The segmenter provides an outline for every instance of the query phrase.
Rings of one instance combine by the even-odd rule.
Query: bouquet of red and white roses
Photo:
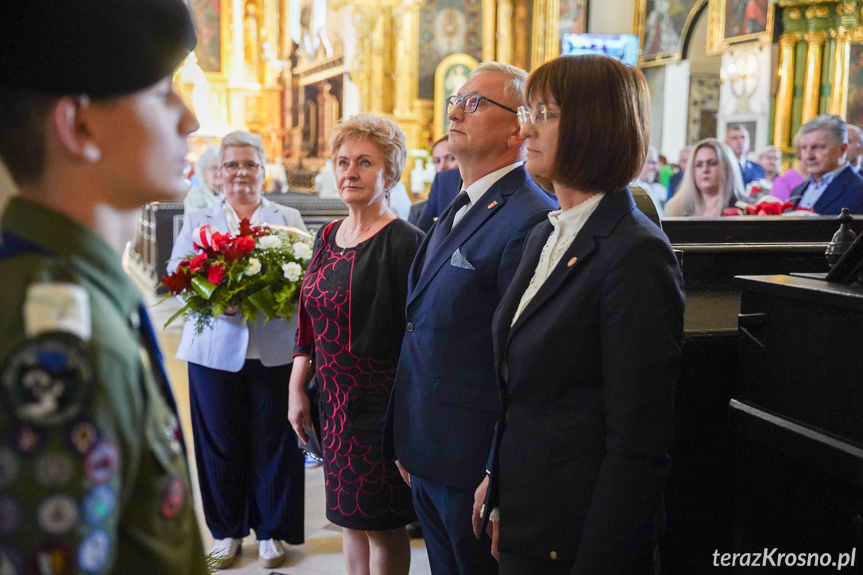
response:
[[[195,321],[196,334],[211,325],[215,318],[233,306],[237,306],[242,313],[244,322],[256,320],[259,312],[264,314],[266,321],[279,317],[289,320],[295,312],[305,269],[312,254],[312,237],[296,228],[270,225],[251,226],[247,218],[241,221],[239,235],[219,233],[208,226],[202,226],[193,231],[194,252],[183,259],[175,271],[162,277],[162,282],[169,290],[171,295],[177,295],[185,301],[185,306],[169,319],[166,326],[181,315]]]

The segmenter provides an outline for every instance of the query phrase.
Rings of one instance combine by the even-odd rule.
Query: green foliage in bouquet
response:
[[[196,334],[212,325],[216,317],[235,305],[243,315],[243,322],[257,321],[259,314],[263,314],[266,323],[278,317],[288,320],[295,314],[305,269],[312,254],[312,238],[300,230],[271,226],[250,226],[248,220],[244,218],[237,236],[212,231],[209,226],[202,226],[193,232],[195,252],[182,260],[173,272],[164,276],[162,282],[170,291],[166,298],[177,294],[186,304],[166,322],[166,326],[180,316],[194,320]]]

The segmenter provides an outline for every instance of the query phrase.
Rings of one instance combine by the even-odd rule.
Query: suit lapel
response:
[[[522,296],[526,290],[534,274],[540,258],[543,247],[554,229],[550,222],[546,221],[539,225],[537,230],[531,234],[525,246],[523,257],[515,276],[499,304],[499,310],[495,318],[495,326],[498,358],[503,357],[512,321],[520,303]]]
[[[263,224],[270,223],[284,225],[288,223],[282,211],[280,210],[271,202],[265,198],[261,198],[261,223]]]
[[[849,183],[848,179],[854,176],[851,167],[845,169],[829,184],[820,197],[813,206],[813,210],[819,214],[825,211],[835,203],[843,201],[846,195]],[[833,192],[839,187],[838,193]]]
[[[596,250],[596,238],[608,237],[624,216],[635,208],[634,201],[629,190],[624,190],[607,194],[576,236],[548,277],[514,323],[510,332],[510,336],[530,318],[549,298],[560,290],[562,284],[572,275],[580,272],[589,260],[590,255]],[[531,272],[531,278],[539,260],[538,256]],[[519,302],[524,290],[518,293]]]
[[[207,214],[205,223],[210,225],[214,229],[223,233],[227,233],[228,229],[227,220],[222,210],[222,206],[225,200],[223,199],[220,203],[216,204]]]
[[[468,211],[439,246],[435,253],[428,253],[427,249],[430,238],[437,230],[437,221],[430,230],[420,249],[419,254],[425,257],[417,257],[412,268],[411,283],[415,286],[410,291],[408,305],[421,294],[441,269],[450,259],[455,249],[463,244],[480,229],[491,216],[501,210],[507,198],[521,188],[526,180],[526,172],[522,166],[511,171],[496,182]],[[423,274],[424,258],[431,258],[428,264]],[[444,219],[446,211],[439,217],[438,222]]]

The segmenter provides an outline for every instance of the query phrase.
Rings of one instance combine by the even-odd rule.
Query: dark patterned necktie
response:
[[[470,203],[470,198],[466,191],[461,191],[455,198],[439,220],[437,222],[432,236],[425,254],[424,270],[430,260],[438,250],[452,229],[455,216],[462,207]]]

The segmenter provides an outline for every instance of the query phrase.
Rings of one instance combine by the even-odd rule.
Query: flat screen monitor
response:
[[[605,54],[615,58],[629,65],[636,66],[638,62],[639,44],[639,36],[631,34],[589,34],[565,33],[562,39],[562,50],[561,55]]]

